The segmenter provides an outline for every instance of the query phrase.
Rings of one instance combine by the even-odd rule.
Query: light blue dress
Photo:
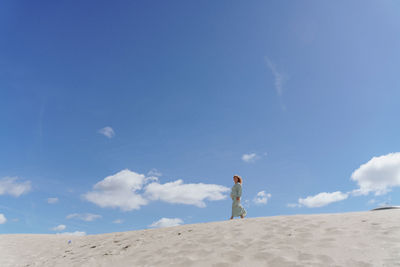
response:
[[[240,183],[236,183],[232,188],[231,195],[232,201],[233,199],[232,206],[232,217],[237,217],[242,216],[240,215],[246,216],[246,211],[237,199],[237,197],[241,197],[242,193],[242,187]]]

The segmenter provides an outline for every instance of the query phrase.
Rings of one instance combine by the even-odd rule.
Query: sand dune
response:
[[[266,217],[179,226],[166,228],[85,236],[39,235],[24,234],[18,235],[0,235],[0,266],[167,266],[289,266],[400,266],[400,210],[382,210],[365,212],[334,214],[304,215]],[[69,245],[68,240],[73,241]]]

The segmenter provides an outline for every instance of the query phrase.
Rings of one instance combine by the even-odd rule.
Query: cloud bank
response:
[[[93,190],[83,195],[85,199],[101,207],[119,208],[124,211],[136,210],[152,201],[158,200],[169,203],[193,205],[199,207],[206,207],[205,200],[212,201],[221,200],[226,198],[225,192],[229,191],[230,189],[221,185],[197,183],[185,184],[180,180],[163,184],[159,183],[155,177],[150,177],[128,170],[124,170],[108,177],[94,185]]]
[[[212,201],[225,199],[227,197],[222,193],[229,191],[229,189],[223,186],[212,184],[205,184],[201,183],[195,184],[184,184],[182,180],[178,179],[180,180],[163,184],[156,183],[152,183],[148,185],[145,189],[145,195],[151,200],[160,200],[169,203],[175,203],[181,204],[194,205],[202,208],[206,206],[204,201],[208,200]]]

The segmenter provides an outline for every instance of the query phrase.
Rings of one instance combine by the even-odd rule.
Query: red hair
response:
[[[233,176],[237,178],[239,183],[242,184],[242,179],[239,175],[235,175]]]

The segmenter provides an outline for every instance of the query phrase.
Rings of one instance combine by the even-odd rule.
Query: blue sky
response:
[[[84,232],[89,234],[140,229],[169,225],[224,220],[230,217],[231,201],[229,195],[233,173],[244,177],[242,201],[251,217],[306,213],[365,211],[385,203],[399,204],[400,168],[399,140],[400,58],[400,3],[396,1],[113,1],[89,1],[1,1],[0,13],[0,233],[33,233]]]

